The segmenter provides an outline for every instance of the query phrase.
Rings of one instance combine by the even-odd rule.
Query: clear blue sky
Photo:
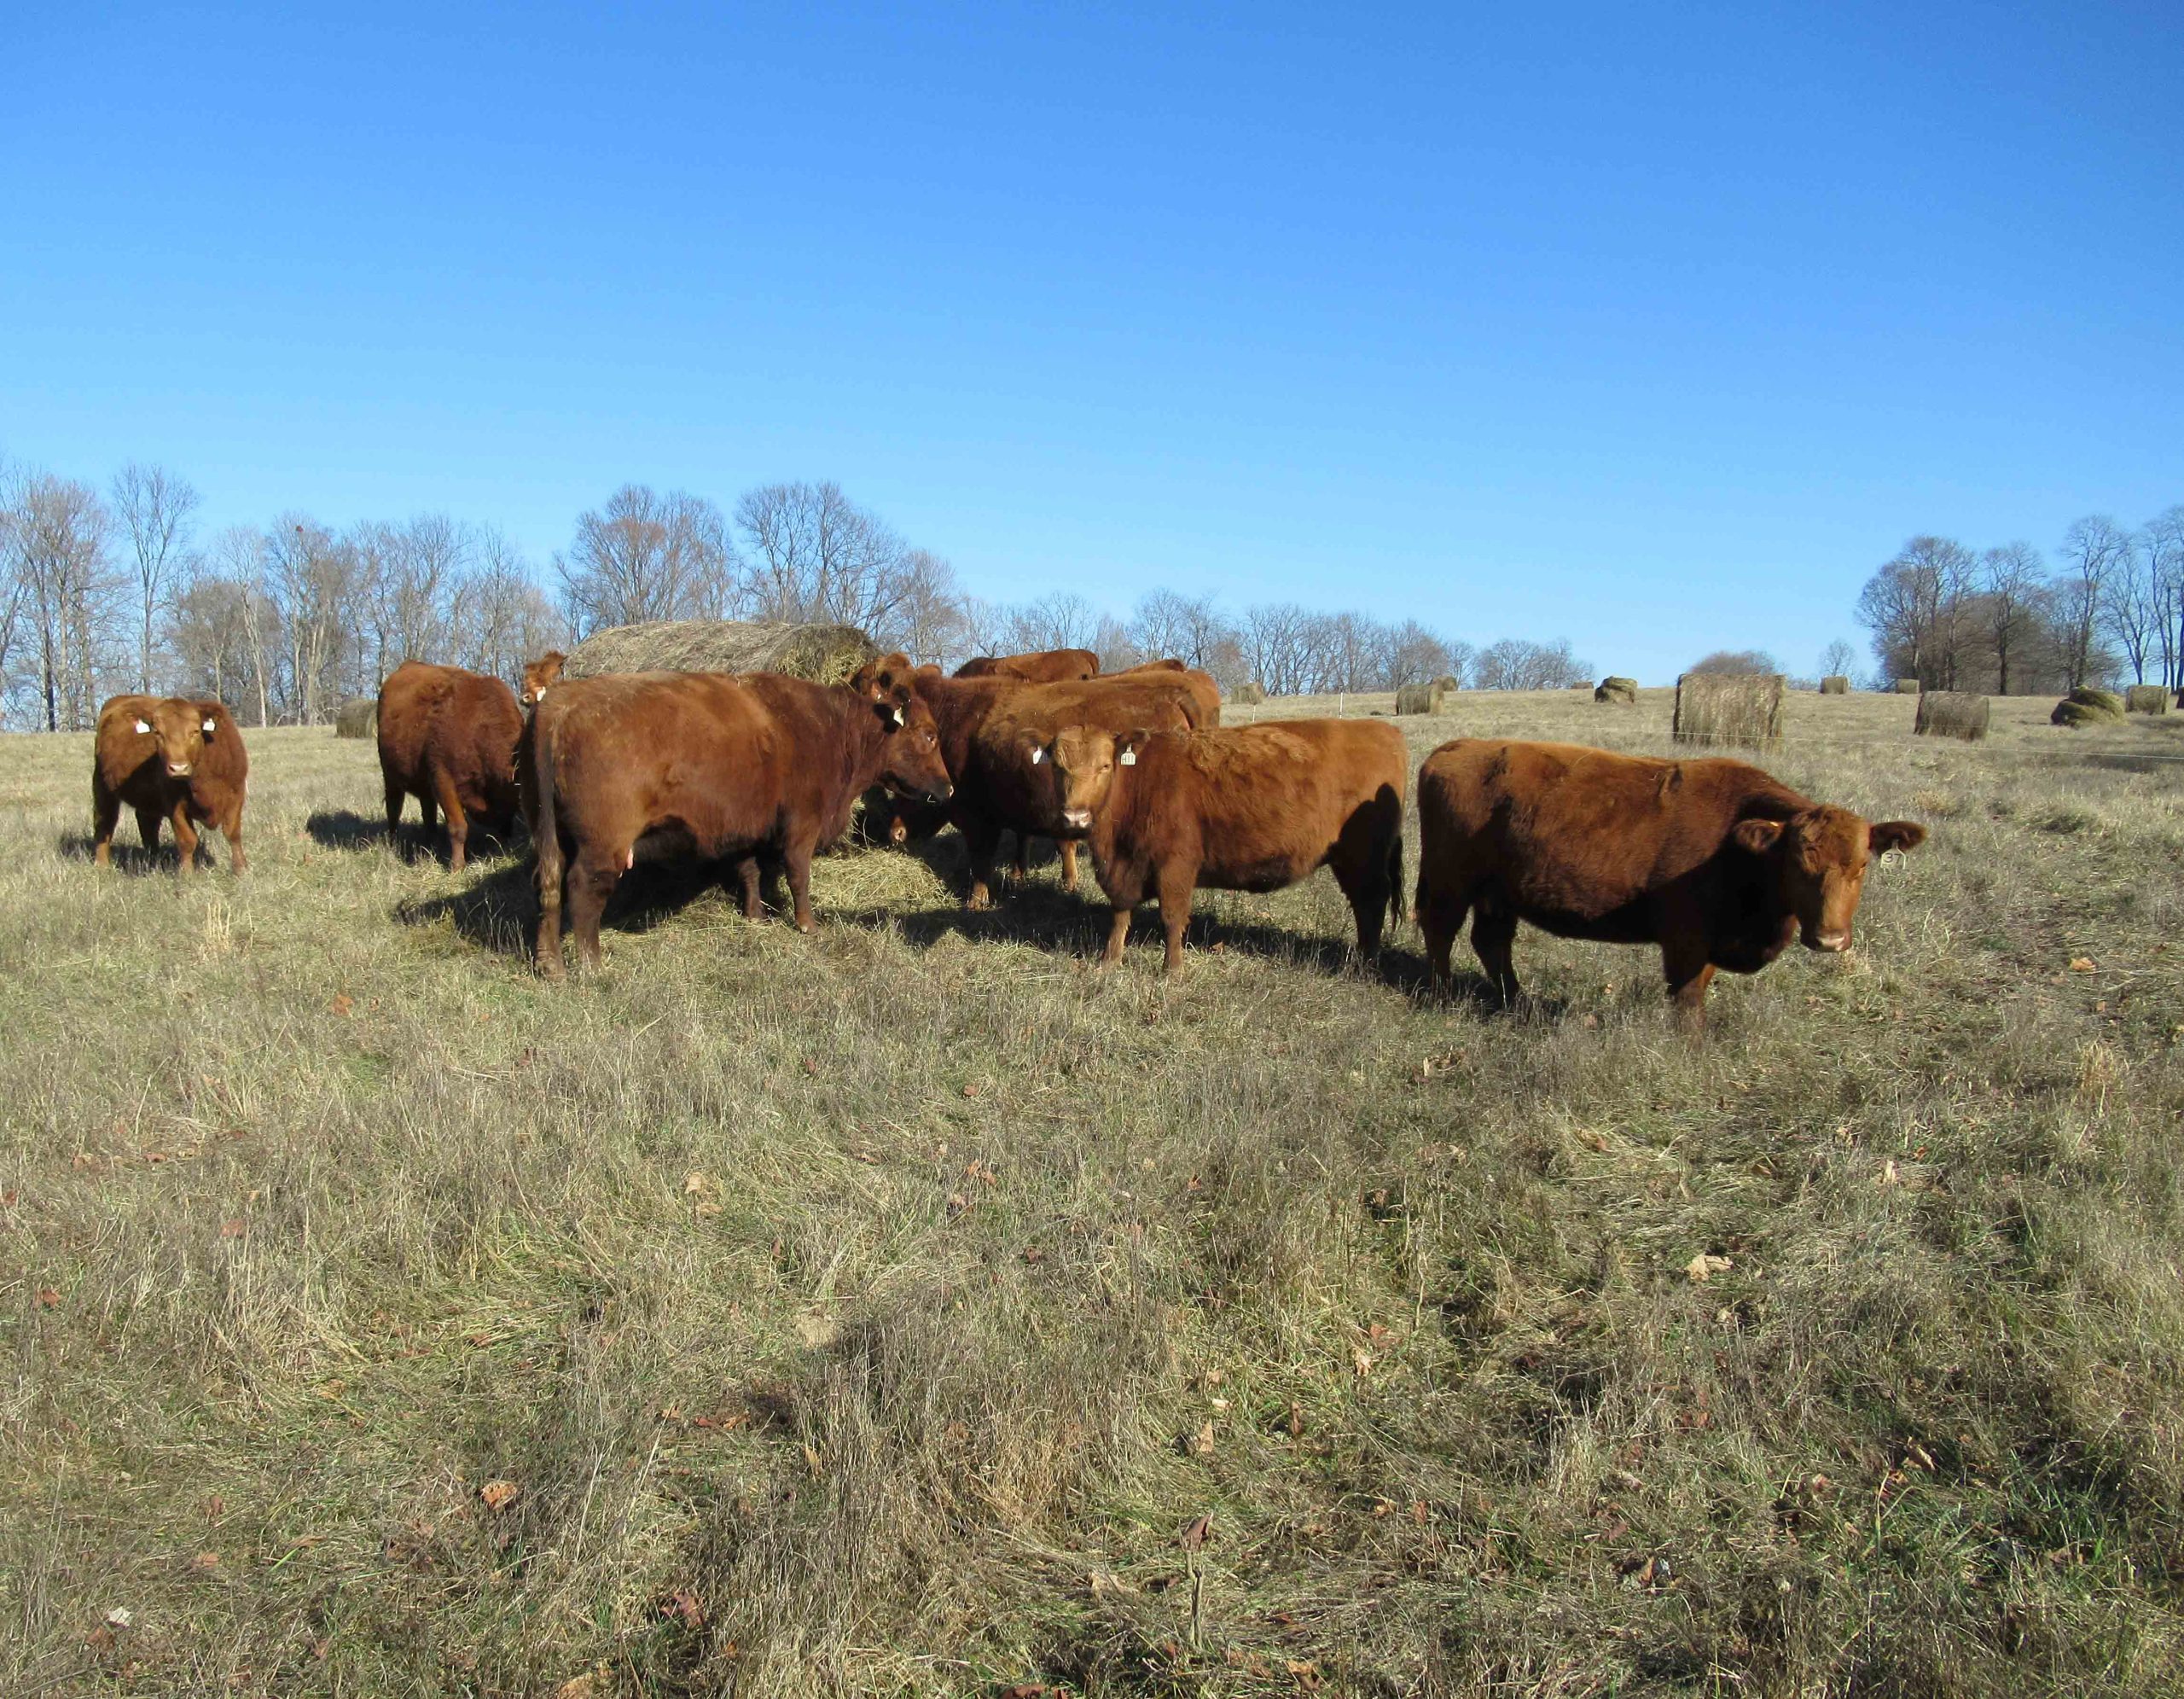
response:
[[[996,598],[1070,586],[1119,610],[1150,586],[1361,607],[1472,638],[1566,636],[1599,666],[1664,681],[1705,646],[1757,644],[1808,669],[1873,569],[1916,530],[2053,547],[2073,517],[2104,510],[2132,525],[2184,497],[2184,26],[2174,7],[1291,8],[184,7],[9,7],[0,50],[0,451],[100,480],[129,457],[168,462],[206,492],[207,529],[300,508],[334,523],[437,509],[504,525],[543,564],[582,510],[628,480],[733,498],[762,480],[833,476]]]

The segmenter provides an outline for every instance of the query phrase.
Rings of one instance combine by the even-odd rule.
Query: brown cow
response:
[[[566,657],[561,651],[550,651],[526,665],[519,698],[524,710],[534,709],[543,698],[549,685],[561,678]]]
[[[110,865],[111,840],[124,803],[135,810],[141,841],[147,850],[156,848],[162,818],[172,825],[183,876],[192,875],[199,841],[195,823],[209,823],[218,828],[229,846],[232,871],[241,874],[248,867],[241,835],[247,777],[247,756],[235,721],[218,700],[123,695],[113,697],[102,706],[96,736],[93,780],[95,859],[98,866]]]
[[[406,795],[418,798],[425,832],[432,834],[437,808],[444,817],[451,871],[465,866],[468,829],[474,817],[494,836],[506,838],[520,807],[514,765],[524,722],[514,694],[502,680],[457,667],[407,660],[385,680],[379,695],[377,738],[390,841],[395,838]]]
[[[559,978],[564,885],[580,957],[587,966],[599,961],[598,921],[609,893],[641,852],[649,860],[680,855],[730,860],[741,878],[746,914],[756,917],[758,854],[785,861],[799,930],[810,930],[810,866],[815,852],[842,834],[857,796],[876,781],[939,800],[950,788],[932,713],[910,687],[911,666],[897,654],[865,664],[846,685],[824,686],[771,674],[638,673],[559,683],[537,711],[526,737],[541,909],[536,949],[539,971]]]
[[[1267,893],[1299,882],[1321,865],[1329,866],[1354,912],[1360,953],[1369,957],[1379,949],[1384,917],[1401,918],[1403,812],[1409,760],[1403,738],[1394,726],[1375,720],[1293,719],[1233,729],[1182,733],[1132,730],[1120,736],[1089,724],[1072,724],[1043,747],[1027,733],[1028,755],[1048,771],[1054,805],[1067,825],[1087,833],[1097,877],[1114,908],[1103,963],[1121,959],[1133,910],[1149,897],[1159,899],[1166,937],[1165,969],[1179,969],[1193,893],[1198,886]]]
[[[1871,823],[1846,809],[1813,802],[1755,767],[1728,759],[1671,760],[1623,755],[1570,744],[1462,739],[1442,745],[1424,762],[1418,782],[1421,838],[1416,908],[1436,983],[1449,980],[1452,943],[1471,911],[1472,943],[1496,996],[1507,1002],[1520,994],[1510,950],[1520,919],[1560,936],[1606,942],[1657,943],[1681,1021],[1692,1031],[1702,1030],[1706,990],[1717,968],[1750,975],[1766,966],[1796,939],[1816,951],[1848,949],[1853,917],[1871,857],[1922,842],[1926,829],[1905,820]]]
[[[1100,673],[1100,662],[1095,652],[1082,649],[1063,649],[1002,656],[979,656],[966,661],[953,676],[961,678],[998,676],[1012,677],[1028,683],[1059,683],[1087,680]]]

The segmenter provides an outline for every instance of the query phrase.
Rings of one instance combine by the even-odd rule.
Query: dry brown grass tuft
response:
[[[26,1694],[549,1693],[581,1676],[594,1694],[1292,1693],[2175,1693],[2184,1666],[2175,1555],[2184,1547],[2184,1213],[2177,718],[2057,732],[2042,701],[1997,698],[1984,743],[1914,740],[1897,697],[1797,695],[1775,771],[1810,794],[1934,831],[1869,879],[1855,951],[1717,984],[1707,1045],[1672,1035],[1650,952],[1526,937],[1530,1012],[1422,1000],[1416,934],[1398,930],[1386,977],[1343,965],[1348,911],[1324,878],[1273,897],[1203,894],[1189,975],[1165,983],[1144,941],[1118,972],[1091,970],[1104,920],[1042,870],[1002,913],[965,916],[944,885],[956,847],[829,858],[815,872],[818,933],[745,923],[717,889],[656,880],[611,912],[606,970],[558,990],[525,971],[526,864],[512,855],[454,876],[381,841],[371,748],[309,730],[251,735],[253,874],[182,887],[142,856],[102,878],[84,855],[86,737],[0,739],[0,1329],[11,1371],[0,1394],[0,1691]],[[1418,756],[1454,735],[1545,736],[1671,753],[1670,691],[1607,717],[1575,693],[1469,693],[1403,726]],[[1267,702],[1234,718],[1389,710],[1384,698]]]

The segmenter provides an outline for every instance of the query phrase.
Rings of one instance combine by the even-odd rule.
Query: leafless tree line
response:
[[[2133,532],[2106,515],[2088,516],[2070,526],[2053,569],[2034,546],[2019,541],[1977,553],[1951,538],[1914,537],[1867,583],[1859,600],[1857,615],[1870,631],[1879,678],[1917,678],[1927,688],[2013,694],[2042,693],[2129,678],[2184,690],[2184,506],[2171,507]]]

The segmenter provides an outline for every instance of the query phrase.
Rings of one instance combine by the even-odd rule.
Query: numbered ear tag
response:
[[[1136,765],[1136,752],[1133,748],[1123,751],[1119,758],[1119,765],[1130,766]]]
[[[141,719],[135,721],[135,729],[137,733],[143,734],[148,734],[151,730],[150,724]]]
[[[1044,759],[1044,751],[1043,747],[1035,746],[1031,756],[1031,759],[1033,765],[1040,764]]]
[[[206,734],[212,734],[215,730],[215,723],[212,719],[206,718],[202,722],[202,730]]]
[[[903,709],[898,706],[894,708],[892,714],[892,723],[897,726],[901,726],[906,724],[906,718]]]

